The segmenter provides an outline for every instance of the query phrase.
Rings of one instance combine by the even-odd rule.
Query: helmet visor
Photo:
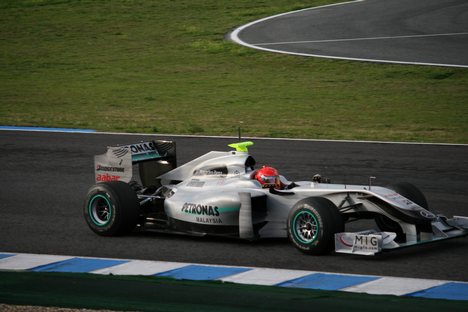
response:
[[[271,187],[279,187],[280,185],[280,180],[278,176],[268,176],[262,175],[261,178],[262,185],[264,188]]]

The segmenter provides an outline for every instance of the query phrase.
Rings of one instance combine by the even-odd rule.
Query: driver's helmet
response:
[[[273,167],[263,166],[261,169],[257,170],[254,177],[262,186],[262,188],[269,188],[274,187],[272,188],[280,189],[282,185],[280,180],[278,171],[274,168]]]

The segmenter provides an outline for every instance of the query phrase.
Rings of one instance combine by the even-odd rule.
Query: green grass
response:
[[[447,300],[361,294],[344,292],[268,286],[260,286],[225,283],[218,281],[202,281],[176,280],[168,278],[135,276],[106,276],[93,274],[71,273],[17,272],[0,271],[0,303],[19,305],[33,305],[75,308],[109,309],[123,311],[213,311],[217,312],[252,311],[321,311],[338,312],[345,311],[372,312],[376,310],[406,312],[466,311],[466,301]]]
[[[330,60],[283,55],[249,49],[224,40],[225,34],[236,27],[256,19],[278,13],[337,1],[332,0],[304,1],[275,0],[265,1],[225,1],[215,0],[171,1],[89,0],[77,1],[55,0],[1,0],[0,8],[0,125],[40,126],[86,128],[105,131],[218,135],[235,135],[240,121],[245,136],[287,137],[468,143],[468,69],[366,63]]]

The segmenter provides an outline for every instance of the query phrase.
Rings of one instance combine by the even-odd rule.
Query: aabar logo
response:
[[[110,175],[106,173],[107,174],[98,174],[96,177],[96,181],[99,182],[106,182],[115,181],[119,181],[121,177],[116,175]]]

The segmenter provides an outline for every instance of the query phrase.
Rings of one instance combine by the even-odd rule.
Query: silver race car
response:
[[[108,236],[119,235],[131,232],[137,227],[142,230],[152,230],[193,235],[219,235],[251,240],[270,237],[288,237],[295,247],[307,254],[320,255],[334,250],[343,253],[373,255],[384,251],[468,235],[468,218],[457,216],[450,218],[431,212],[424,196],[416,187],[408,183],[400,183],[387,188],[372,185],[372,176],[368,185],[333,184],[317,175],[310,181],[289,181],[271,168],[255,168],[255,160],[249,155],[248,148],[253,142],[245,142],[230,144],[233,150],[225,152],[211,151],[177,168],[175,143],[170,141],[152,141],[108,148],[105,154],[95,156],[95,178],[97,183],[89,189],[83,208],[85,221],[96,234]],[[349,232],[345,232],[345,224],[360,219],[374,219],[377,229]]]

